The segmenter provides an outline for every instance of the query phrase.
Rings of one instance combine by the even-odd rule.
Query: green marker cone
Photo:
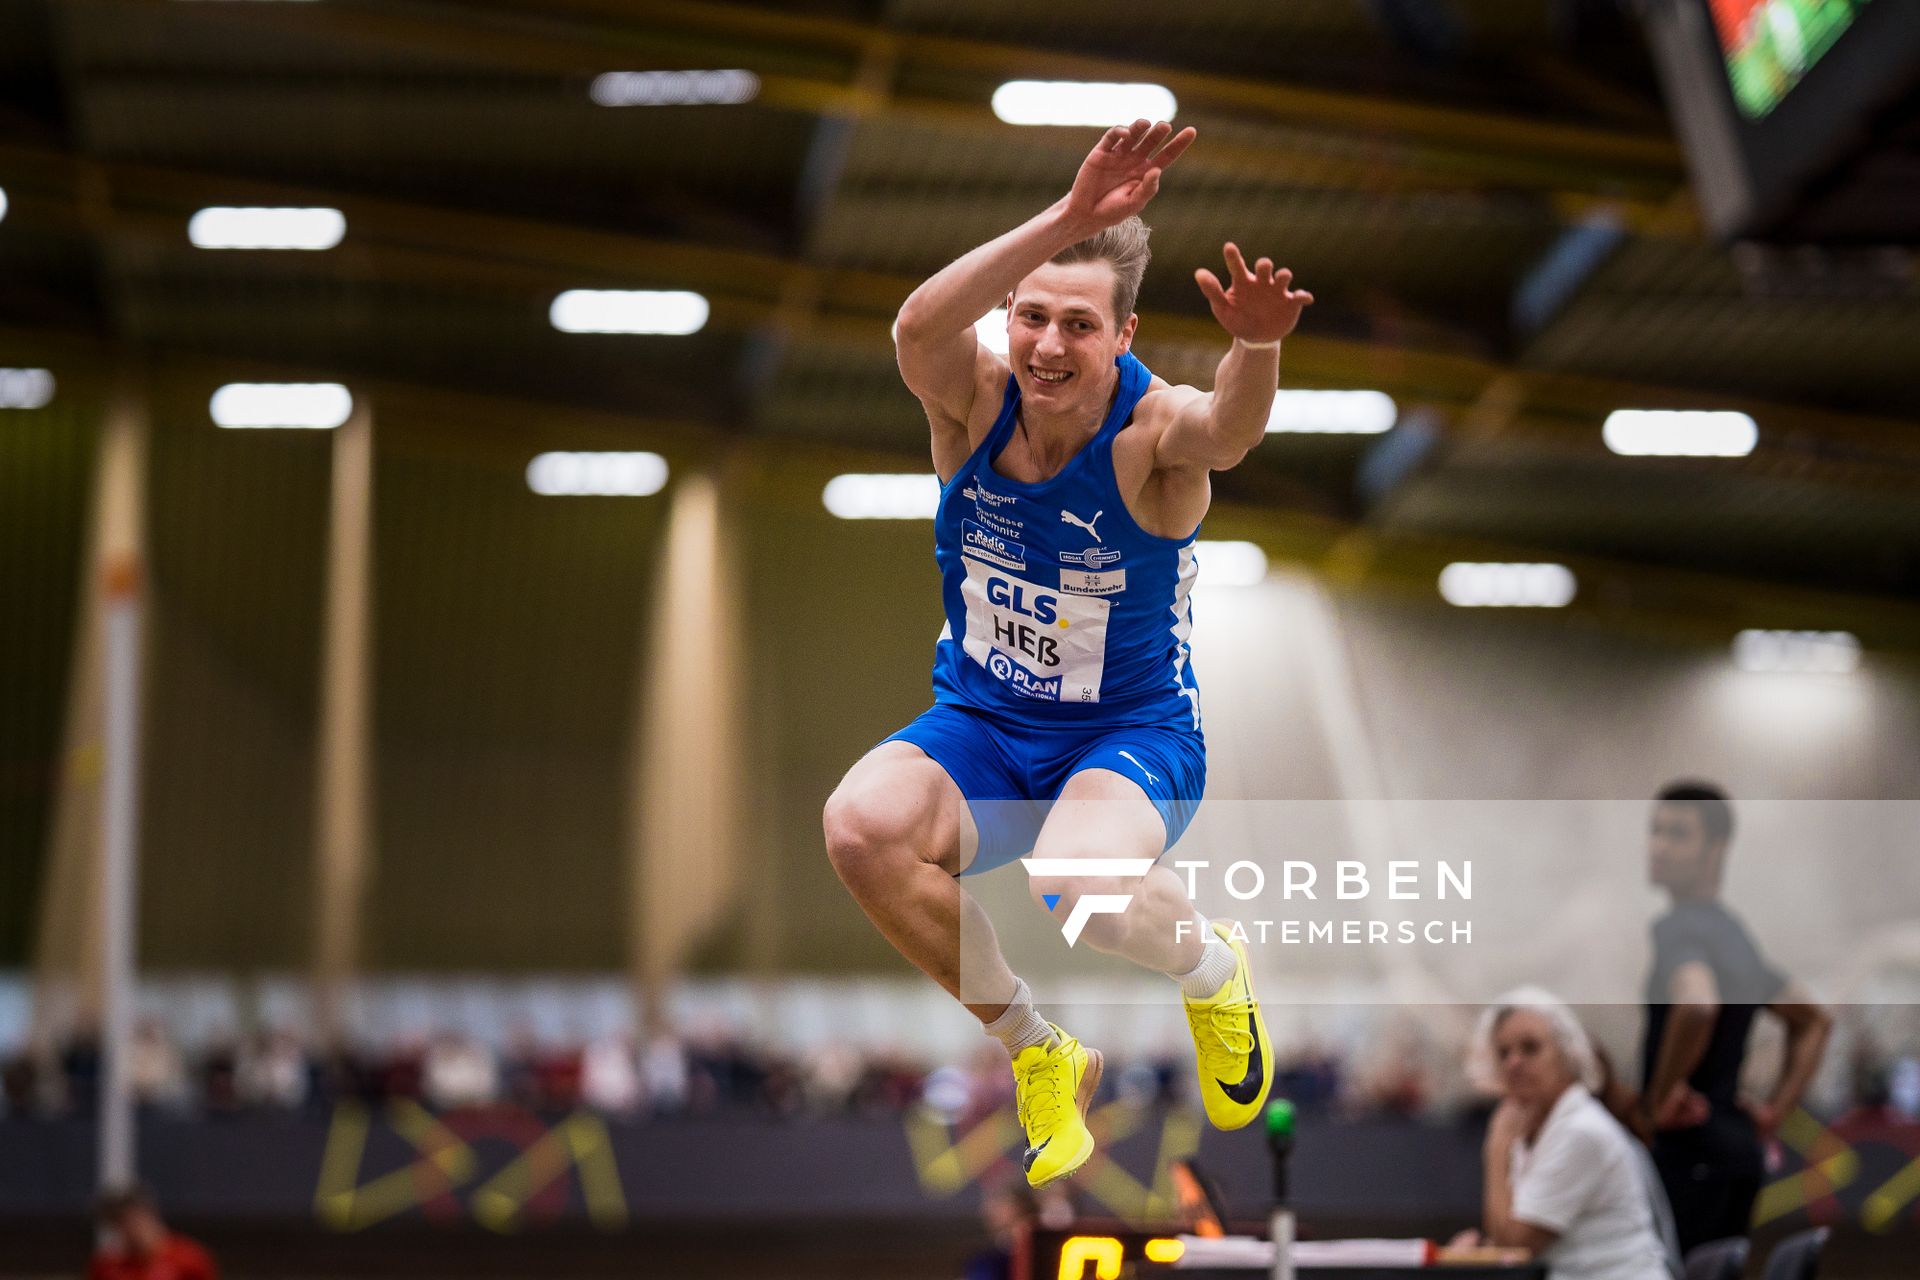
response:
[[[1290,1100],[1279,1099],[1269,1102],[1265,1112],[1265,1126],[1269,1138],[1289,1138],[1293,1135],[1295,1113],[1293,1105]]]

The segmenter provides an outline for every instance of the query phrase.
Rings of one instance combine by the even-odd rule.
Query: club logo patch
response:
[[[1099,546],[1095,546],[1080,552],[1061,551],[1058,556],[1062,563],[1076,565],[1091,569],[1100,569],[1122,559],[1122,554],[1118,551]]]

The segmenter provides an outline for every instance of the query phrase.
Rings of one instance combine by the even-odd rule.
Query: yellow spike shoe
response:
[[[1028,1140],[1022,1161],[1029,1185],[1037,1188],[1076,1172],[1092,1155],[1095,1143],[1084,1119],[1102,1074],[1103,1061],[1099,1051],[1087,1049],[1053,1025],[1055,1039],[1052,1045],[1031,1046],[1020,1051],[1013,1060],[1016,1089],[1016,1112]]]
[[[1269,1093],[1274,1071],[1269,1035],[1252,989],[1249,960],[1243,943],[1234,938],[1230,926],[1216,921],[1211,924],[1214,933],[1234,951],[1237,963],[1233,976],[1214,996],[1204,999],[1185,998],[1186,1013],[1195,1046],[1202,1102],[1209,1119],[1218,1129],[1231,1130],[1243,1127],[1259,1115]]]

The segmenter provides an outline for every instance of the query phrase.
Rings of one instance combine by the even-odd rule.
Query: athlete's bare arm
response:
[[[1116,445],[1116,471],[1136,518],[1150,531],[1167,537],[1182,537],[1203,519],[1210,501],[1210,472],[1233,468],[1263,439],[1278,384],[1279,342],[1292,332],[1313,295],[1291,288],[1292,274],[1263,256],[1250,269],[1237,246],[1230,242],[1223,247],[1228,276],[1225,285],[1206,268],[1196,270],[1196,279],[1216,318],[1233,340],[1217,369],[1213,392],[1202,392],[1190,386],[1157,385],[1136,409],[1137,438]]]
[[[931,277],[909,297],[899,313],[895,333],[897,359],[904,380],[926,409],[932,429],[935,470],[944,481],[952,475],[991,425],[1008,372],[1005,360],[978,343],[973,327],[978,318],[1006,300],[1018,282],[1062,250],[1141,211],[1157,192],[1161,175],[1192,143],[1197,131],[1189,128],[1174,136],[1170,124],[1142,121],[1109,129],[1083,163],[1068,194],[1030,221],[975,249]]]
[[[1233,341],[1217,368],[1213,392],[1207,393],[1188,387],[1172,387],[1166,393],[1167,426],[1158,434],[1154,456],[1154,470],[1226,470],[1238,464],[1264,437],[1278,384],[1281,341],[1294,330],[1304,309],[1314,301],[1312,293],[1291,289],[1292,273],[1263,256],[1250,268],[1238,247],[1231,242],[1223,246],[1228,278],[1225,284],[1204,267],[1194,273],[1216,319]]]

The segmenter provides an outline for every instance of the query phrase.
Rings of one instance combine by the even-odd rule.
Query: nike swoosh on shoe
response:
[[[1051,1137],[1037,1146],[1027,1148],[1023,1157],[1023,1171],[1030,1172],[1033,1164],[1040,1154],[1051,1143]]]
[[[1249,1025],[1254,1037],[1246,1075],[1238,1082],[1230,1084],[1216,1077],[1216,1081],[1225,1096],[1238,1105],[1250,1105],[1258,1095],[1263,1079],[1263,1059],[1257,1027]]]

